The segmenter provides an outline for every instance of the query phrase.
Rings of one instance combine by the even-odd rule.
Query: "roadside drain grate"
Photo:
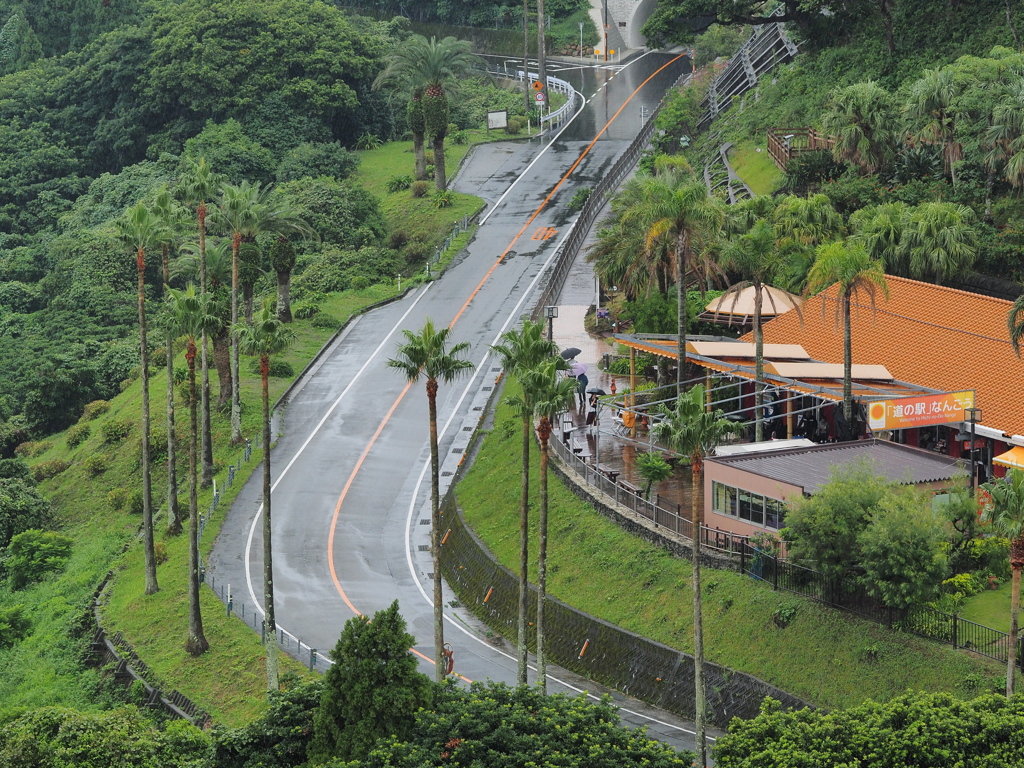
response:
[[[491,386],[486,386],[481,388],[483,392],[484,391],[487,392],[492,391],[493,387]]]
[[[441,472],[441,477],[448,477],[453,475],[454,474],[450,471],[445,471]]]
[[[470,432],[475,428],[471,426],[466,426],[464,427],[463,427],[462,431],[466,432]]]
[[[426,544],[422,544],[418,546],[418,551],[424,552],[425,551],[430,551],[430,545]]]
[[[451,453],[459,454],[463,453],[464,449],[462,448],[453,448]]]
[[[426,519],[421,519],[419,524],[422,525],[430,525],[430,521],[431,522],[429,518],[424,518]]]

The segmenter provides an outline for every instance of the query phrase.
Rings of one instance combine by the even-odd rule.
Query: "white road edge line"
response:
[[[412,555],[411,530],[420,490],[430,465],[426,461],[414,489],[407,518],[405,539],[406,559],[412,578],[424,600],[429,604],[433,605],[433,600],[427,593],[417,573]],[[516,305],[497,334],[491,345],[498,343],[501,336],[519,316],[519,311],[524,303],[532,294],[537,283],[546,272],[561,246],[573,231],[570,227]],[[487,351],[484,355],[467,384],[450,415],[439,432],[438,437],[439,442],[446,433],[479,374],[483,369],[491,353]],[[444,618],[468,637],[485,646],[512,661],[517,661],[515,657],[496,648],[463,625],[460,621],[445,613]],[[695,736],[695,731],[620,707],[620,710],[641,719]],[[570,684],[550,674],[549,679],[572,691],[585,694],[593,700],[600,700],[601,697]],[[706,737],[712,741],[714,737]],[[535,667],[529,666],[535,671]]]
[[[589,101],[578,91],[574,89],[574,93],[579,93],[581,98],[581,104],[575,115],[567,121],[561,129],[531,162],[516,179],[495,203],[490,210],[480,221],[480,225],[484,224],[490,216],[494,213],[505,198],[519,182],[551,147],[553,144],[561,135],[575,120],[582,112],[584,107]],[[623,70],[655,51],[648,51],[622,67]],[[591,99],[597,96],[596,92]]]
[[[349,383],[333,403],[272,485],[271,492],[276,488],[328,419],[362,374],[402,325],[407,317],[425,295],[434,283],[428,283],[352,378]],[[262,501],[249,529],[245,551],[245,572],[248,591],[256,610],[265,615],[254,590],[250,568],[252,543],[257,525],[262,516],[263,506]]]

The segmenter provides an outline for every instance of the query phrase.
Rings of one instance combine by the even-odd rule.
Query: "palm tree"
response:
[[[144,551],[146,579],[145,594],[149,595],[159,591],[156,570],[152,507],[150,454],[150,430],[149,381],[146,314],[145,309],[145,251],[167,240],[170,234],[158,217],[143,204],[139,203],[127,211],[124,217],[117,221],[119,239],[135,253],[137,272],[137,298],[140,335],[140,364],[142,391],[142,433],[141,437],[142,459]]]
[[[909,212],[903,238],[910,275],[915,278],[939,283],[962,276],[973,266],[979,250],[978,233],[974,211],[965,205],[946,202],[924,202]]]
[[[277,316],[282,323],[292,323],[291,300],[291,276],[296,263],[296,253],[294,247],[286,237],[278,237],[271,247],[269,254],[271,265],[277,275],[278,283]]]
[[[691,516],[692,522],[693,604],[695,679],[695,738],[700,766],[707,766],[706,729],[706,705],[704,675],[704,655],[702,621],[702,602],[700,574],[701,534],[703,519],[703,501],[701,492],[704,457],[718,446],[725,435],[737,431],[738,426],[726,418],[722,412],[705,410],[705,387],[699,384],[678,395],[674,410],[661,405],[656,413],[662,419],[652,425],[651,432],[656,440],[663,442],[673,450],[690,458],[693,481]]]
[[[418,382],[425,375],[428,407],[431,461],[431,544],[433,567],[435,665],[436,680],[441,683],[445,677],[443,653],[443,605],[439,535],[439,468],[436,399],[439,381],[449,384],[473,366],[460,356],[470,348],[468,342],[460,342],[447,349],[451,328],[436,330],[432,321],[428,319],[418,334],[404,328],[405,343],[399,345],[396,358],[389,359],[387,365],[402,372],[410,383]]]
[[[315,237],[315,233],[298,215],[298,211],[273,194],[273,186],[262,187],[259,183],[244,181],[237,185],[225,185],[221,191],[215,216],[218,225],[230,233],[232,248],[231,325],[231,345],[232,399],[231,412],[232,444],[242,442],[238,336],[239,255],[243,242],[254,243],[257,236],[262,233],[282,235],[298,234],[307,237]]]
[[[193,656],[199,656],[210,647],[204,633],[199,600],[200,570],[198,544],[197,452],[199,443],[197,409],[196,364],[197,349],[196,340],[212,330],[218,322],[212,309],[210,295],[197,294],[194,285],[190,284],[185,290],[168,289],[166,300],[167,323],[175,337],[186,336],[186,360],[188,367],[190,424],[189,459],[189,627],[186,651]]]
[[[215,238],[207,242],[206,252],[207,276],[209,283],[208,295],[212,296],[226,290],[231,278],[231,240],[226,238]],[[213,350],[213,359],[219,382],[218,408],[224,407],[229,401],[233,390],[230,367],[229,332],[228,318],[224,317],[222,322],[211,332],[210,339]],[[192,244],[187,244],[182,247],[182,253],[172,267],[172,276],[185,276],[198,279],[199,271],[199,248]],[[229,299],[214,298],[211,305],[226,312],[231,304]]]
[[[532,370],[523,372],[522,381],[524,393],[532,401],[535,413],[540,416],[537,432],[540,442],[540,476],[539,483],[540,499],[538,553],[538,589],[536,622],[538,687],[546,694],[546,665],[544,623],[546,595],[547,540],[549,503],[548,484],[549,439],[552,433],[554,420],[573,405],[577,383],[572,378],[559,376],[559,372],[567,367],[563,359],[556,355],[545,360]]]
[[[986,163],[992,170],[1002,170],[1006,178],[1014,187],[1018,188],[1024,185],[1024,77],[1018,75],[1001,86],[1002,95],[992,110],[992,123],[986,135],[986,145],[991,149],[986,156]]]
[[[623,212],[621,221],[625,228],[637,227],[644,235],[644,251],[664,246],[671,255],[675,266],[675,279],[678,295],[677,320],[678,339],[677,350],[677,390],[681,392],[685,374],[687,317],[685,280],[688,274],[695,273],[705,277],[719,270],[708,247],[724,224],[724,215],[721,204],[710,196],[704,182],[672,173],[661,176],[641,178],[646,205],[632,207]],[[705,284],[703,280],[698,283],[703,290]]]
[[[731,296],[734,307],[741,291],[751,286],[754,291],[754,310],[753,325],[755,344],[755,442],[763,441],[763,406],[764,372],[762,318],[763,297],[766,284],[773,281],[784,265],[780,250],[776,246],[775,232],[770,224],[762,219],[755,224],[747,234],[741,235],[727,243],[721,254],[721,267],[740,275],[743,279],[729,288],[717,303],[719,308],[727,304]],[[768,294],[773,307],[777,310],[772,295]]]
[[[527,613],[528,591],[528,527],[530,450],[532,423],[536,410],[534,391],[525,386],[526,377],[542,363],[549,359],[556,358],[562,363],[561,370],[567,369],[568,365],[558,354],[558,347],[544,336],[544,326],[542,322],[534,322],[527,320],[521,330],[513,330],[502,334],[500,344],[492,346],[492,350],[500,356],[505,371],[517,378],[523,386],[521,394],[505,401],[522,420],[522,471],[520,517],[520,562],[518,618],[517,631],[518,669],[517,680],[520,685],[527,684]]]
[[[188,160],[185,172],[180,179],[176,191],[179,198],[187,205],[195,208],[198,228],[199,248],[199,264],[198,275],[201,293],[205,295],[207,291],[208,274],[206,240],[207,228],[206,221],[208,212],[207,203],[215,198],[227,180],[224,175],[214,173],[206,163],[205,158],[201,158],[197,161]],[[213,467],[212,430],[210,412],[210,391],[207,340],[204,334],[200,342],[202,438],[201,455],[202,468],[201,487],[208,487],[212,484]]]
[[[841,241],[819,246],[816,251],[816,259],[808,275],[805,295],[812,295],[838,283],[837,321],[840,312],[843,318],[844,340],[844,392],[843,413],[847,426],[853,427],[851,308],[852,297],[859,292],[866,293],[873,306],[878,290],[888,299],[888,287],[882,262],[871,258],[863,246],[855,242]]]
[[[982,486],[991,496],[992,504],[984,511],[984,518],[997,534],[1010,540],[1011,592],[1011,609],[1007,651],[1006,697],[1014,694],[1016,657],[1018,639],[1021,575],[1024,564],[1024,471],[1011,467],[1006,477]],[[1019,352],[1019,324],[1011,328],[1011,338],[1015,338],[1014,347]],[[1017,313],[1011,312],[1011,322]]]
[[[874,174],[885,168],[891,162],[899,132],[899,128],[893,96],[874,81],[865,81],[834,90],[830,95],[822,121],[823,131],[837,138],[832,152],[837,162],[849,162],[861,169],[863,174]]]
[[[962,148],[955,138],[958,113],[955,103],[963,88],[952,66],[939,69],[925,69],[920,79],[912,83],[902,106],[902,113],[913,136],[926,142],[941,142],[943,146],[944,172],[949,175],[954,185],[957,181],[956,163],[962,159]]]
[[[444,145],[449,119],[448,95],[457,88],[459,81],[473,74],[485,72],[483,61],[473,53],[469,42],[450,37],[439,40],[415,34],[397,45],[387,58],[388,64],[375,81],[374,87],[391,84],[411,94],[409,115],[416,121],[409,120],[412,131],[419,126],[419,111],[422,110],[423,133],[433,140],[435,184],[436,191],[444,191],[447,187],[444,152]],[[414,150],[416,145],[416,136],[414,132]],[[420,160],[417,156],[417,173]]]
[[[910,271],[906,259],[906,249],[903,241],[904,233],[910,214],[910,207],[899,201],[858,209],[850,217],[850,227],[853,232],[849,240],[864,246],[871,258],[881,261],[887,274],[910,276]]]
[[[282,323],[272,312],[269,304],[265,304],[259,315],[252,324],[243,324],[238,328],[239,342],[243,354],[258,356],[261,376],[263,431],[263,513],[264,583],[265,637],[267,660],[268,691],[275,691],[279,689],[278,668],[278,651],[273,587],[271,505],[271,427],[269,399],[269,383],[270,357],[284,351],[294,340],[295,334]]]
[[[181,534],[182,526],[178,498],[174,396],[173,363],[174,359],[173,340],[170,329],[166,329],[165,342],[167,389],[166,419],[167,423],[167,472],[168,476],[167,513],[167,532],[173,535]],[[162,225],[170,231],[181,222],[181,211],[168,190],[164,187],[157,195],[153,203],[152,211],[159,219]],[[169,238],[161,242],[163,283],[165,292],[170,285],[170,262],[169,255],[171,242]]]

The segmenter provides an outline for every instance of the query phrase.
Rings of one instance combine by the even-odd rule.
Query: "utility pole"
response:
[[[546,80],[546,63],[545,59],[546,47],[546,36],[544,8],[544,0],[537,0],[538,36],[538,78],[541,85],[539,92],[543,94],[543,100],[539,104],[542,114],[548,103],[548,92]]]
[[[528,20],[529,16],[529,0],[524,0],[523,7],[524,54],[524,76],[523,81],[524,91],[525,107],[528,114],[532,108],[531,91],[529,84],[529,68],[528,64],[529,42]]]
[[[608,4],[608,0],[604,0],[603,7],[603,18],[604,36],[603,55],[603,59],[606,63],[608,60],[608,35],[609,23]]]

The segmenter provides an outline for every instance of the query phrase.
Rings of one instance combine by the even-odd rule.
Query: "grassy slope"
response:
[[[960,614],[964,619],[1005,632],[1009,632],[1010,600],[1010,584],[1008,580],[1002,583],[995,591],[987,589],[967,600]]]
[[[731,571],[705,571],[705,646],[710,660],[757,676],[815,704],[829,708],[850,706],[869,698],[885,700],[909,688],[967,695],[998,681],[1001,666],[937,644],[901,634],[768,587]],[[692,653],[690,563],[631,536],[578,500],[553,478],[549,548],[549,590],[568,603],[625,628]],[[519,431],[507,408],[502,405],[468,476],[456,491],[467,520],[505,566],[516,570],[518,561],[518,507],[520,474]],[[776,629],[770,617],[780,606],[796,606],[796,617],[786,629]]]
[[[738,176],[743,179],[756,195],[762,195],[771,194],[781,181],[783,177],[782,173],[768,155],[764,147],[749,143],[732,147],[729,152],[729,161]]]
[[[71,468],[40,486],[52,501],[63,530],[76,540],[75,555],[63,575],[11,596],[0,587],[0,604],[25,603],[32,611],[35,623],[32,637],[0,655],[0,700],[7,706],[34,706],[59,703],[88,708],[98,673],[79,668],[79,660],[89,636],[69,637],[69,629],[86,611],[92,591],[112,565],[118,573],[104,616],[108,631],[122,631],[164,686],[180,689],[221,721],[232,725],[244,722],[263,708],[263,679],[258,638],[235,619],[227,620],[222,606],[207,589],[202,592],[205,619],[213,651],[195,662],[182,652],[187,626],[185,590],[187,554],[186,536],[165,538],[163,515],[158,522],[158,540],[166,543],[169,559],[157,569],[162,592],[144,598],[141,547],[134,546],[118,559],[117,552],[135,536],[140,517],[112,509],[106,496],[111,489],[138,487],[138,418],[142,390],[137,381],[111,402],[110,412],[91,423],[91,437],[72,450],[67,447],[63,433],[50,438],[53,447],[30,463],[60,459],[71,461]],[[296,321],[297,341],[284,357],[298,372],[331,334],[332,329],[314,328],[309,321]],[[323,310],[343,320],[356,309],[383,298],[394,289],[380,287],[331,296]],[[259,376],[250,372],[248,359],[241,361],[245,434],[259,434]],[[229,449],[230,425],[227,416],[215,412],[215,455],[220,465],[237,462],[241,451]],[[151,378],[151,407],[154,429],[163,429],[166,378],[162,370]],[[100,425],[114,418],[133,422],[133,434],[117,445],[104,444]],[[153,488],[155,507],[166,499],[165,463],[155,465]],[[83,459],[98,454],[108,458],[106,471],[93,479],[85,469]],[[177,429],[183,445],[187,434],[187,411],[178,400]],[[203,540],[207,552],[226,506],[221,506]],[[187,486],[184,479],[187,457],[183,450],[178,470],[182,473],[181,497],[187,512]],[[289,380],[271,379],[272,398],[283,392]],[[209,507],[210,491],[200,495],[200,511]],[[256,451],[246,470],[254,469],[261,457]],[[213,391],[217,391],[216,374],[211,375]],[[224,471],[219,471],[217,481],[223,485]]]

